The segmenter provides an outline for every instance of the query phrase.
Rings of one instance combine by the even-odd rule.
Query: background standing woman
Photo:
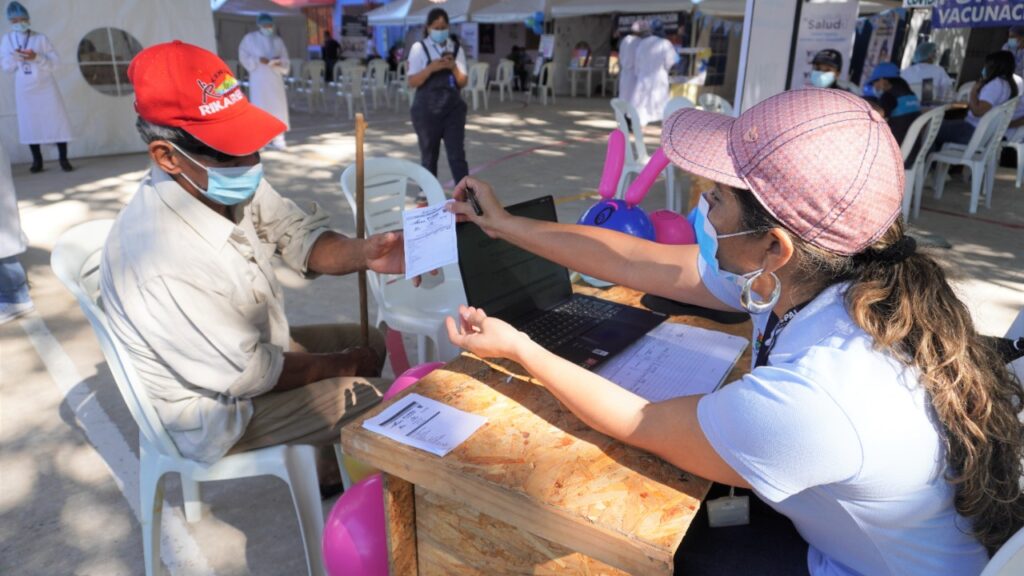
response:
[[[430,11],[427,20],[426,38],[412,46],[409,56],[407,74],[409,87],[416,89],[411,115],[421,154],[421,165],[436,176],[441,143],[443,139],[453,180],[457,183],[469,174],[464,145],[467,106],[461,95],[461,90],[468,81],[464,51],[457,40],[451,37],[448,13],[444,9],[437,8]]]
[[[13,29],[0,40],[0,69],[15,76],[15,92],[20,141],[30,147],[33,161],[30,171],[36,173],[43,170],[41,145],[56,143],[58,147],[60,167],[65,171],[74,170],[67,157],[67,143],[71,138],[71,129],[67,114],[53,73],[60,64],[59,56],[46,36],[31,29],[28,10],[16,0],[7,4],[6,15]]]

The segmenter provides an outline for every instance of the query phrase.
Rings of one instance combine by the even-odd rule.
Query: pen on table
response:
[[[466,188],[467,198],[477,216],[482,216],[483,212],[475,193],[474,188],[467,186]]]

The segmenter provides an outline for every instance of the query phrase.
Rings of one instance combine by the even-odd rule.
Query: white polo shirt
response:
[[[773,508],[790,518],[809,546],[808,565],[811,575],[952,575],[980,573],[988,559],[984,547],[968,534],[971,525],[954,508],[954,488],[944,479],[947,469],[942,432],[916,373],[887,354],[874,350],[871,338],[851,320],[844,306],[845,285],[836,285],[824,291],[795,316],[779,334],[767,365],[701,399],[698,406],[699,425],[718,454]]]
[[[424,44],[430,56],[430,61],[439,59],[444,52],[454,52],[456,48],[455,42],[450,38],[443,44],[438,44],[429,38],[424,38],[420,41],[415,42],[410,50],[408,59],[407,74],[412,75],[419,73],[429,65],[427,54],[424,50]],[[460,45],[455,58],[456,65],[458,69],[463,75],[467,74],[467,69],[465,55],[465,51]]]

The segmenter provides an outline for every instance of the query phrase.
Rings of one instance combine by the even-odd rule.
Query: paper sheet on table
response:
[[[445,204],[420,208],[408,209],[403,212],[405,263],[405,273],[407,280],[445,266],[458,262],[458,254],[454,214],[445,210]]]
[[[443,457],[468,438],[487,421],[485,417],[465,412],[426,397],[413,393],[399,400],[375,417],[364,421],[363,427],[399,442]]]
[[[663,323],[598,369],[598,373],[653,403],[682,396],[711,393],[721,384],[749,343],[746,339],[719,332],[673,323]]]

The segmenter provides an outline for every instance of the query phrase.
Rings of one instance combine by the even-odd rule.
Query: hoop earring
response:
[[[762,314],[773,309],[779,300],[781,293],[781,282],[777,276],[772,272],[768,272],[775,284],[773,291],[767,300],[760,302],[754,301],[754,294],[752,290],[752,285],[764,272],[758,271],[757,273],[746,279],[741,291],[741,304],[750,314],[755,315]]]

